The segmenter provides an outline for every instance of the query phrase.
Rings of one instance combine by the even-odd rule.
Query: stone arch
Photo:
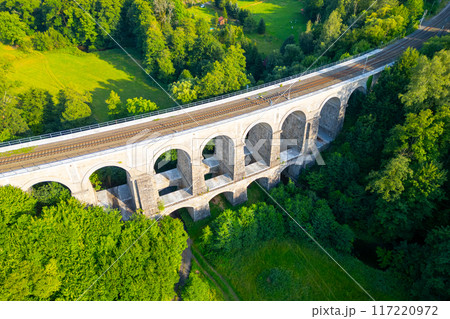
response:
[[[107,162],[98,164],[90,168],[83,178],[83,187],[86,189],[91,189],[95,195],[96,204],[108,208],[114,208],[119,209],[124,220],[128,220],[136,209],[136,200],[132,184],[133,177],[137,175],[136,171],[121,163],[113,162]],[[99,189],[95,189],[90,180],[92,175],[102,170],[105,175],[100,177],[100,182],[102,182]],[[111,167],[114,170],[107,171],[103,171]],[[116,180],[112,180],[114,176]]]
[[[161,148],[156,154],[152,161],[152,165],[151,170],[154,177],[155,185],[155,189],[159,194],[159,201],[165,206],[174,204],[187,198],[193,195],[193,164],[191,154],[187,152],[187,147],[178,148],[178,146],[171,146],[169,147]],[[176,159],[171,158],[170,151],[176,151]],[[161,156],[168,154],[165,159]]]
[[[194,207],[190,205],[187,205],[183,206],[179,206],[181,207],[176,206],[170,207],[164,209],[163,214],[164,215],[168,216],[177,211],[184,209],[189,210],[187,211],[194,209]]]
[[[272,148],[273,129],[271,125],[265,122],[259,122],[255,123],[248,127],[243,136],[244,151],[245,159],[245,166],[253,166],[248,170],[251,171],[258,168],[255,166],[259,166],[259,169],[269,167],[270,163]]]
[[[270,182],[270,178],[268,177],[254,177],[256,178],[251,178],[246,185],[247,190],[253,182],[254,183],[257,182],[267,190],[271,187],[269,187]]]
[[[150,151],[154,154],[152,156],[148,157],[150,160],[148,163],[147,168],[147,172],[151,174],[154,174],[154,166],[159,157],[163,154],[171,150],[181,150],[185,152],[192,159],[194,158],[194,154],[192,153],[192,149],[189,148],[184,145],[180,144],[169,144],[171,145],[166,145],[161,147],[157,150],[153,152],[153,150]]]
[[[201,152],[200,157],[203,164],[205,173],[204,176],[206,182],[206,186],[208,190],[214,189],[233,180],[235,167],[235,142],[229,136],[218,133],[203,142],[199,151]],[[214,145],[212,150],[207,150],[207,145],[212,141]]]
[[[325,143],[329,143],[335,138],[340,127],[340,123],[342,120],[343,115],[341,115],[341,105],[342,107],[341,99],[337,97],[331,97],[324,102],[320,109],[319,129],[318,136],[319,140],[323,140]]]
[[[274,126],[269,123],[265,121],[260,121],[252,123],[248,126],[247,127],[242,135],[241,140],[242,143],[245,143],[245,140],[248,134],[254,127],[258,125],[262,125],[268,130],[275,131],[275,130]]]
[[[90,184],[89,177],[95,172],[103,168],[108,167],[117,167],[122,169],[126,171],[130,176],[134,176],[138,173],[132,168],[122,163],[111,161],[107,161],[109,162],[102,162],[95,165],[89,168],[84,174],[82,180],[82,187],[85,187]]]
[[[361,85],[359,86],[352,90],[352,91],[349,96],[350,96],[354,93],[356,92],[360,92],[364,94],[367,94],[367,89],[365,85]]]
[[[186,204],[184,205],[175,205],[171,207],[165,208],[162,214],[167,216],[168,215],[172,214],[174,212],[182,209],[186,209],[193,220],[194,222],[207,217],[210,216],[208,201],[205,205],[200,205],[198,206]]]
[[[209,206],[209,204],[214,198],[219,196],[223,194],[229,203],[233,206],[239,205],[247,201],[247,188],[245,187],[233,188],[225,189],[215,193],[207,198],[207,202]]]
[[[294,162],[284,166],[280,168],[279,172],[280,180],[281,182],[285,184],[288,180],[289,179],[293,179],[291,180],[296,181],[301,171],[304,167],[303,165],[299,165]]]
[[[280,132],[282,129],[282,127],[287,118],[293,113],[297,112],[301,112],[305,114],[306,117],[305,109],[306,108],[298,105],[295,106],[291,107],[290,109],[285,112],[284,113],[280,120],[277,124],[277,128]]]
[[[351,88],[345,98],[345,101],[342,113],[345,117],[341,124],[342,126],[344,121],[348,121],[352,124],[356,120],[362,108],[357,107],[358,101],[360,101],[362,97],[366,95],[366,89],[365,85],[359,85],[359,86]]]
[[[231,137],[230,134],[227,134],[219,132],[214,132],[214,133],[210,135],[202,141],[202,142],[199,147],[200,155],[202,155],[202,151],[208,143],[211,140],[217,137],[223,136],[232,141],[234,145],[239,143],[236,137]]]
[[[232,199],[235,191],[232,189],[226,189],[228,190],[223,190],[207,197],[206,200],[209,204],[215,197],[217,197],[223,194],[230,203],[232,203]]]
[[[267,190],[269,190],[278,184],[279,180],[279,174],[278,169],[274,171],[265,176],[256,176],[246,179],[247,181],[245,188],[247,189],[251,184],[257,181],[259,181],[262,186]]]
[[[362,85],[361,85],[357,87],[353,89],[352,89],[346,97],[345,102],[344,104],[347,105],[349,105],[348,104],[352,98],[354,98],[356,95],[361,94],[365,95],[367,94],[366,87]]]
[[[33,186],[43,183],[49,183],[54,182],[62,185],[68,189],[71,193],[73,195],[77,193],[79,189],[75,189],[74,185],[71,185],[60,179],[55,177],[46,177],[42,178],[36,178],[29,181],[20,187],[22,190],[27,192],[30,191]]]
[[[296,109],[292,110],[284,116],[283,120],[280,124],[281,132],[281,153],[285,152],[286,154],[289,153],[288,159],[299,156],[303,150],[303,146],[305,138],[306,126],[306,115],[303,111]]]

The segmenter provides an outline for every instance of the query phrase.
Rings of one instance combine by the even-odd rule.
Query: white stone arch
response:
[[[280,136],[280,149],[282,153],[288,149],[294,149],[300,154],[303,148],[307,126],[308,121],[306,113],[299,107],[290,108],[289,112],[286,112],[282,120],[279,124]]]
[[[265,120],[261,121],[255,122],[247,126],[247,127],[244,132],[241,136],[241,142],[245,144],[245,140],[247,135],[252,129],[258,125],[262,125],[267,128],[270,128],[272,135],[274,131],[275,133],[274,126],[267,121],[263,121]]]
[[[340,103],[340,107],[342,107],[343,103],[342,102],[343,98],[336,94],[330,94],[332,95],[328,95],[320,105],[319,109],[318,110],[318,114],[322,114],[321,113],[323,109],[327,103],[334,99],[338,99]]]
[[[179,206],[175,205],[165,208],[163,212],[162,211],[163,215],[167,216],[178,210],[185,209],[189,211],[194,209],[194,206],[192,205],[188,205],[184,204],[186,205],[181,205]]]
[[[245,166],[249,165],[255,162],[258,162],[263,164],[269,166],[271,161],[273,148],[273,136],[274,130],[272,125],[265,121],[258,121],[260,122],[253,123],[249,126],[247,128],[242,136],[242,146],[250,151],[250,155],[245,156]],[[257,131],[261,129],[259,137]],[[250,133],[255,130],[254,134]],[[264,136],[266,138],[259,139]]]
[[[269,190],[278,184],[280,180],[280,174],[278,170],[279,169],[275,169],[264,173],[265,174],[260,174],[247,178],[246,181],[245,188],[248,189],[248,188],[252,183],[256,181],[260,181],[261,183],[260,184],[264,189]]]
[[[341,125],[344,116],[342,98],[338,97],[340,96],[333,95],[324,100],[319,110],[320,114],[319,121],[319,134],[320,138],[324,139],[329,142],[335,138]]]
[[[366,85],[365,84],[361,84],[351,88],[348,93],[345,97],[342,102],[343,105],[347,105],[352,95],[356,92],[360,92],[366,95],[367,93]]]
[[[224,194],[227,198],[227,194],[232,196],[235,194],[236,190],[232,188],[225,188],[227,189],[222,189],[219,191],[213,193],[205,198],[206,203],[210,204],[209,203],[212,199],[218,196]]]
[[[199,153],[197,154],[199,159],[202,160],[203,156],[203,151],[206,146],[208,142],[215,138],[220,137],[225,137],[226,139],[227,140],[232,142],[233,150],[234,151],[234,148],[236,147],[237,143],[238,142],[236,138],[232,138],[229,134],[225,134],[220,132],[215,132],[206,138],[201,144],[198,150]],[[233,159],[235,156],[234,152],[233,151]]]
[[[192,148],[190,149],[184,145],[180,144],[172,144],[168,145],[164,145],[152,153],[154,154],[151,158],[147,166],[147,173],[152,174],[154,174],[154,166],[159,157],[166,152],[170,151],[171,150],[181,150],[185,152],[189,157],[191,161],[191,166],[194,159]]]
[[[199,162],[204,160],[204,177],[206,182],[206,174],[211,174],[210,178],[216,177],[221,175],[228,174],[232,178],[234,177],[236,157],[236,140],[231,137],[227,134],[224,134],[220,132],[215,132],[202,142],[198,150],[198,156],[197,158]],[[208,142],[212,140],[212,139],[216,139],[215,149],[213,154],[204,158],[203,153]],[[212,163],[218,161],[219,165],[217,166],[214,165],[208,166]],[[213,157],[215,161],[209,163],[209,157]],[[195,162],[195,166],[201,163]],[[219,138],[221,140],[216,140]]]
[[[92,186],[89,179],[92,174],[98,170],[103,168],[110,167],[117,167],[122,169],[126,171],[130,176],[134,176],[138,175],[138,172],[134,169],[122,163],[115,161],[108,161],[106,162],[102,162],[95,165],[91,167],[83,174],[82,183],[82,187],[86,187],[87,185],[91,185],[92,188]]]
[[[236,137],[229,136],[232,134],[230,134],[220,132],[214,132],[214,133],[205,138],[200,145],[199,150],[199,155],[201,158],[203,150],[206,146],[209,141],[217,137],[219,137],[223,136],[232,141],[234,146],[236,146],[238,141]]]
[[[64,186],[69,189],[72,195],[76,194],[77,193],[81,190],[81,185],[77,187],[76,185],[69,183],[68,183],[57,177],[53,176],[49,176],[47,177],[43,177],[35,178],[27,182],[21,186],[19,187],[24,191],[29,191],[33,186],[38,184],[40,183],[51,182],[55,182],[60,184]]]
[[[300,106],[295,106],[291,108],[286,112],[285,112],[283,116],[280,120],[277,127],[278,131],[281,131],[284,123],[289,116],[296,112],[300,112],[304,114],[305,116],[306,121],[310,120],[307,114],[304,110],[304,107]]]
[[[256,175],[258,176],[253,176],[246,179],[246,186],[244,187],[248,188],[253,182],[260,180],[266,180],[268,182],[270,180],[271,176],[262,176]]]
[[[293,162],[289,162],[284,165],[280,166],[278,169],[278,174],[281,176],[285,171],[288,172],[288,175],[295,175],[295,176],[299,175],[301,168],[302,170],[302,165],[300,165],[294,161]],[[293,173],[291,172],[296,171]]]
[[[357,87],[353,89],[350,95],[357,91],[359,91],[365,94],[367,94],[367,91],[366,84],[361,84],[363,85],[358,85]]]

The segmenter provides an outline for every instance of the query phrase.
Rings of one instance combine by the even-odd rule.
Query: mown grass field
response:
[[[161,109],[173,106],[174,102],[154,84],[150,78],[124,53],[118,49],[89,53],[81,53],[73,54],[66,50],[60,50],[42,53],[36,52],[26,54],[9,46],[0,45],[0,59],[10,61],[13,66],[13,72],[7,76],[12,80],[20,81],[22,83],[11,93],[19,93],[31,87],[46,89],[55,95],[62,87],[70,86],[80,90],[89,91],[93,96],[92,111],[95,119],[99,122],[108,120],[106,101],[112,89],[121,96],[123,103],[129,98],[140,97],[153,100]],[[135,52],[131,53],[136,56]]]
[[[327,256],[317,247],[312,244],[304,242],[297,242],[291,239],[278,239],[263,243],[256,247],[245,249],[232,256],[218,258],[213,261],[213,265],[228,281],[243,300],[370,300],[368,296]],[[384,272],[369,267],[353,257],[337,257],[339,263],[377,300],[402,300],[406,298],[390,278]]]
[[[217,9],[216,7],[210,4],[206,4],[203,8],[198,5],[193,6],[189,8],[188,7],[188,12],[193,15],[197,18],[201,18],[206,20],[206,21],[210,22],[213,17],[214,17],[216,12],[217,12],[220,17],[222,15],[221,10]]]
[[[301,11],[303,5],[301,1],[297,0],[239,0],[238,3],[240,7],[250,10],[253,14],[258,23],[261,18],[263,18],[266,24],[266,32],[264,35],[254,34],[249,35],[250,38],[256,41],[257,45],[261,52],[269,53],[273,50],[278,50],[281,46],[284,40],[292,34],[297,41],[300,32],[305,31],[307,21]]]
[[[297,0],[238,0],[239,7],[250,10],[258,23],[262,17],[266,23],[266,32],[263,36],[256,33],[246,35],[255,41],[260,51],[266,53],[270,53],[274,50],[278,50],[286,38],[293,34],[297,41],[299,33],[305,31],[307,22],[301,11],[303,5],[301,1]],[[212,4],[206,4],[204,8],[197,6],[189,7],[189,12],[197,17],[210,21],[214,16],[216,11],[220,17],[223,11],[216,9]]]

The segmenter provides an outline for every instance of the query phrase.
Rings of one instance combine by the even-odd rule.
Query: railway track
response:
[[[225,117],[232,117],[270,106],[273,102],[277,103],[281,98],[288,99],[286,88],[274,89],[274,93],[260,98],[256,96],[251,99],[244,99],[228,104],[195,111],[191,111],[184,114],[147,123],[134,127],[122,128],[118,133],[112,132],[99,133],[67,141],[52,143],[37,147],[30,153],[14,155],[0,158],[0,172],[4,172],[56,161],[64,158],[68,158],[119,146],[125,144],[127,140],[146,130],[148,134],[155,133],[165,135],[220,120]],[[439,29],[428,26],[423,29],[419,30],[387,47],[379,53],[369,58],[364,63],[356,62],[336,69],[320,75],[310,78],[291,86],[289,95],[291,99],[307,94],[313,89],[320,89],[362,74],[391,63],[408,47],[420,47],[422,43],[437,33]],[[445,8],[441,13],[430,21],[436,26],[442,26],[448,24],[448,8]]]

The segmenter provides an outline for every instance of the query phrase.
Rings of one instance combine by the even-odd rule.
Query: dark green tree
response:
[[[266,26],[265,22],[263,18],[261,18],[258,25],[257,30],[258,34],[265,34],[266,30]]]
[[[61,110],[60,120],[64,127],[71,128],[79,126],[88,124],[89,122],[92,111],[89,105],[92,101],[91,94],[86,92],[82,93],[75,90],[69,87],[61,89],[58,94],[58,105],[55,109]]]
[[[42,134],[44,131],[44,114],[45,110],[51,109],[54,105],[52,99],[52,97],[48,91],[42,89],[32,88],[19,95],[18,109],[22,110],[23,117],[26,122],[28,126],[35,135]]]

